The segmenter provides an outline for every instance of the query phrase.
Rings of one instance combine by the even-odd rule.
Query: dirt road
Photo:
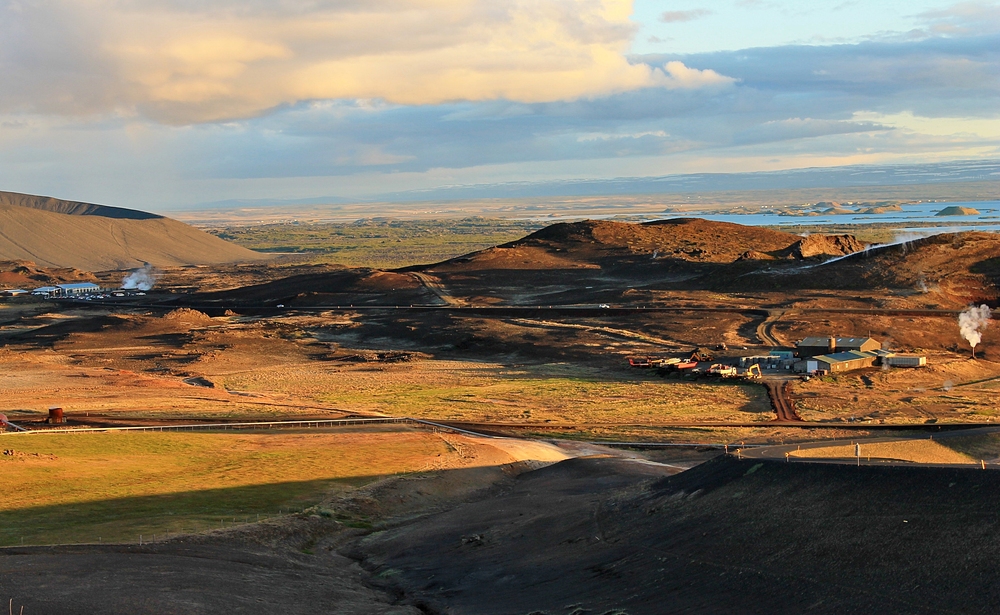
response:
[[[774,347],[778,347],[783,345],[774,335],[774,326],[781,317],[785,314],[785,310],[768,310],[768,316],[756,327],[756,336],[765,344]]]
[[[426,288],[434,294],[448,306],[460,306],[463,304],[453,296],[449,294],[440,281],[435,277],[419,272],[410,272],[409,274],[420,282]]]
[[[789,393],[790,385],[789,381],[785,380],[766,380],[765,383],[777,421],[791,421],[802,422],[802,418],[798,414],[795,409],[794,404]]]

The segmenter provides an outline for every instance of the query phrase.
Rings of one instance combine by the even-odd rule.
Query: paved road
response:
[[[186,301],[184,295],[173,295],[164,298],[162,302],[134,302],[126,300],[112,301],[89,301],[67,298],[54,301],[80,306],[127,307],[155,310],[170,310],[182,307],[214,312],[221,312],[228,309],[247,313],[257,312],[269,314],[293,312],[358,311],[447,311],[452,310],[481,315],[493,315],[498,316],[548,314],[571,314],[575,316],[593,316],[626,315],[645,313],[683,313],[694,312],[717,313],[734,313],[770,317],[773,309],[761,307],[714,305],[674,305],[613,306],[605,309],[592,304],[562,305],[466,305],[445,291],[443,286],[431,276],[429,289],[446,304],[380,305],[360,305],[346,304],[277,307],[273,304],[250,305],[237,303],[198,303]],[[960,311],[937,309],[891,309],[879,308],[863,309],[841,308],[789,308],[797,313],[808,314],[861,314],[885,316],[956,318]],[[438,292],[433,291],[436,285]]]
[[[887,465],[982,468],[991,469],[1000,469],[1000,464],[990,463],[950,464],[921,463],[898,459],[876,458],[865,455],[865,447],[872,444],[890,442],[902,442],[925,439],[945,440],[950,438],[992,434],[1000,432],[1000,426],[981,427],[937,433],[930,435],[875,438],[867,438],[859,440],[828,440],[784,445],[764,446],[740,450],[736,454],[742,458],[777,460],[799,463],[813,463],[863,465]],[[860,444],[861,457],[830,458],[798,457],[792,456],[796,451],[850,445]]]

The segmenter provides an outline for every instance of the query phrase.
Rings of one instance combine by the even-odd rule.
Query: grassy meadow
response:
[[[224,381],[226,389],[294,394],[347,411],[379,412],[390,415],[461,421],[574,424],[585,423],[654,423],[686,421],[767,421],[773,418],[764,388],[754,384],[682,382],[636,376],[626,379],[602,378],[598,370],[557,365],[510,368],[493,364],[445,361],[423,361],[386,366],[325,369],[305,366],[298,369],[264,370],[228,375]]]
[[[7,489],[0,501],[0,545],[136,541],[142,533],[147,540],[154,534],[202,531],[309,507],[331,491],[358,486],[388,475],[419,471],[438,463],[452,451],[443,440],[431,432],[394,427],[357,427],[332,431],[316,430],[245,433],[123,432],[0,436],[0,469]]]
[[[252,226],[232,226],[207,230],[224,239],[253,250],[264,252],[294,253],[307,255],[312,262],[383,268],[390,268],[437,262],[518,239],[541,227],[537,222],[475,218],[455,220],[360,220],[354,223],[305,223],[267,224]]]

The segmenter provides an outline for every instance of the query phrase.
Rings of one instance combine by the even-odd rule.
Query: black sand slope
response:
[[[679,475],[669,477],[665,466],[612,458],[577,458],[508,480],[483,498],[434,514],[406,518],[362,538],[323,518],[293,518],[270,539],[251,524],[247,541],[239,533],[185,538],[144,546],[122,545],[9,548],[0,550],[0,596],[25,607],[25,614],[242,613],[342,613],[512,615],[762,614],[995,613],[1000,609],[1000,472],[949,468],[877,467],[751,461],[720,457]]]
[[[1000,603],[1000,472],[904,467],[868,467],[750,462],[721,457],[675,477],[656,479],[650,468],[612,459],[577,459],[520,477],[509,493],[369,537],[357,550],[377,578],[429,612],[462,614],[747,613],[996,613]]]

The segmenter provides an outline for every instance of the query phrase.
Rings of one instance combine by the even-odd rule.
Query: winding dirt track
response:
[[[763,343],[772,347],[778,347],[782,345],[778,339],[774,336],[773,331],[774,326],[781,317],[785,314],[785,310],[768,310],[768,316],[756,327],[756,334]]]

